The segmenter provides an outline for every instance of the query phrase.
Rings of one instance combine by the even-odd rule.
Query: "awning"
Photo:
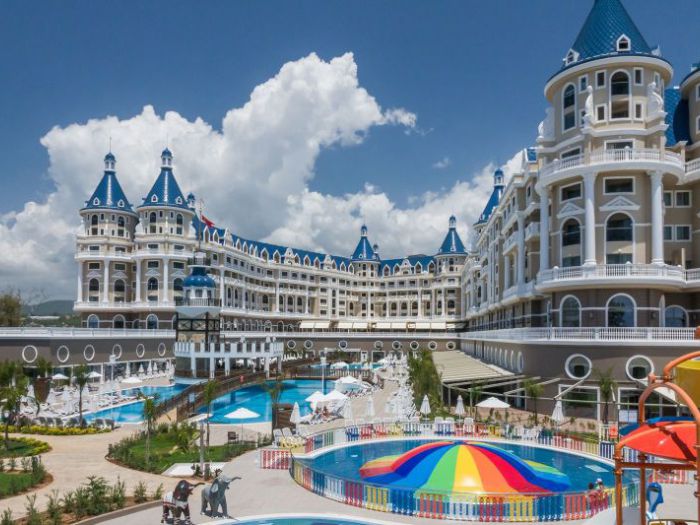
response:
[[[353,322],[352,324],[352,328],[358,330],[366,330],[368,326],[368,323],[366,322]]]
[[[353,326],[353,322],[341,321],[337,323],[337,327],[338,329],[347,330],[351,329]]]
[[[301,321],[299,327],[301,329],[310,329],[314,328],[314,322],[310,321]]]
[[[428,322],[416,322],[415,325],[415,329],[418,330],[429,330],[430,328],[430,323]]]
[[[315,322],[313,328],[316,329],[328,329],[330,325],[330,322],[328,321],[323,321],[319,322]]]
[[[375,325],[375,329],[390,329],[391,327],[391,323],[389,322],[376,322]]]
[[[406,328],[406,322],[392,322],[391,325],[391,329],[393,330],[397,329],[401,330],[405,330]]]
[[[433,360],[436,368],[441,377],[444,384],[451,383],[455,383],[505,377],[514,375],[512,373],[500,370],[490,366],[459,351],[441,351],[432,353]]]
[[[431,323],[430,323],[432,331],[433,330],[445,330],[446,328],[446,323],[444,322],[433,322]]]

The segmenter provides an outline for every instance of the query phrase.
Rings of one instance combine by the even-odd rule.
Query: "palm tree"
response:
[[[90,372],[89,368],[86,364],[82,364],[73,369],[73,374],[75,383],[78,388],[79,404],[79,426],[82,427],[83,425],[83,405],[82,400],[83,390],[87,384],[89,380],[88,376]]]
[[[533,401],[533,412],[535,425],[538,425],[538,413],[537,406],[538,400],[543,394],[544,390],[543,386],[532,379],[528,379],[523,382],[523,387],[526,397]]]
[[[284,377],[281,375],[276,375],[273,381],[268,381],[263,383],[262,386],[265,391],[269,396],[271,401],[272,419],[271,417],[273,429],[276,427],[276,422],[277,406],[283,390],[284,385],[283,381]]]
[[[474,384],[468,389],[469,395],[469,401],[470,415],[477,410],[473,407],[478,401],[481,396],[483,389],[480,384]]]
[[[603,423],[607,425],[609,417],[609,403],[613,400],[614,392],[617,388],[617,384],[614,378],[613,369],[610,368],[605,371],[596,370],[595,372],[602,401],[603,401],[603,416],[602,414]]]
[[[159,397],[158,393],[151,397],[140,394],[139,397],[143,399],[143,405],[142,414],[144,419],[146,430],[146,456],[145,458],[147,469],[150,464],[150,437],[153,430],[153,427],[158,415],[157,407]]]
[[[210,439],[210,427],[209,416],[208,416],[211,412],[211,408],[213,403],[217,396],[217,384],[214,380],[210,380],[204,385],[202,394],[204,403],[206,406],[207,417],[206,421],[207,433],[207,453],[209,449]]]

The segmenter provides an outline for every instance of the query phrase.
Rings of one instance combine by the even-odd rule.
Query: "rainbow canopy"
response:
[[[511,453],[491,444],[475,442],[438,441],[421,445],[401,455],[381,457],[365,463],[360,469],[361,476],[368,481],[380,484],[415,489],[420,491],[486,493],[536,493],[565,491],[571,487],[569,477],[553,467],[522,459]]]

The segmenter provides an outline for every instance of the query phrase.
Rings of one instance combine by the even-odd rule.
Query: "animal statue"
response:
[[[162,502],[162,508],[163,512],[162,516],[161,523],[175,523],[176,519],[179,524],[190,524],[190,512],[188,500],[195,487],[204,484],[200,483],[193,484],[185,480],[180,480],[173,491],[164,494]],[[184,513],[184,520],[181,518]]]
[[[648,504],[646,515],[646,519],[656,519],[658,518],[656,510],[658,506],[664,502],[662,488],[660,484],[656,482],[652,482],[647,486],[646,497]]]
[[[215,516],[228,517],[226,496],[225,493],[232,481],[242,478],[236,477],[228,477],[219,471],[217,475],[210,486],[202,488],[201,499],[201,514],[205,514],[209,516]],[[206,508],[209,507],[208,513]]]

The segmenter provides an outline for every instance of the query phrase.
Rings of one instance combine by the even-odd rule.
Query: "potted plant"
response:
[[[34,395],[35,399],[40,403],[45,403],[49,395],[51,380],[51,373],[53,369],[52,363],[43,357],[39,357],[36,362],[36,375],[33,379]]]

